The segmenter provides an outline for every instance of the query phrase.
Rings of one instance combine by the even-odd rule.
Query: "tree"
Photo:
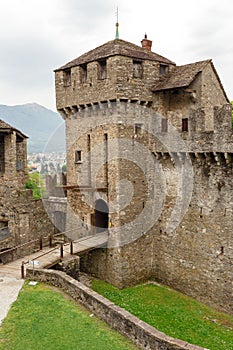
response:
[[[31,189],[33,194],[33,198],[36,199],[41,199],[45,193],[45,187],[44,182],[42,178],[38,172],[33,172],[35,173],[30,173],[28,174],[28,178],[25,184],[25,188],[27,189]]]
[[[63,164],[62,168],[62,172],[65,173],[67,168],[66,165],[67,164]]]

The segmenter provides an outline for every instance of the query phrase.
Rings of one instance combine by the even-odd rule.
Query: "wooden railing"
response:
[[[64,243],[68,241],[69,241],[69,239],[66,235],[64,231],[63,233],[51,234],[48,235],[44,237],[42,236],[34,240],[29,241],[25,243],[18,245],[0,252],[0,262],[5,263],[16,260],[17,259],[26,255],[28,255],[34,252],[42,250],[43,248],[47,246],[51,247],[59,243]],[[25,248],[26,248],[28,247],[27,253],[25,255]],[[23,248],[24,251],[21,255],[21,252]]]
[[[63,242],[62,242],[58,245],[42,254],[37,255],[37,256],[30,260],[24,261],[22,261],[21,268],[21,278],[24,279],[25,277],[25,265],[29,264],[31,262],[33,265],[34,268],[34,262],[36,265],[36,263],[40,257],[50,254],[53,251],[57,250],[59,245],[60,245],[60,258],[61,260],[64,256],[63,257],[64,250],[64,246],[68,246],[69,244],[70,250],[70,255],[73,255],[74,253],[74,243],[79,243],[84,242],[88,240],[92,237],[94,237],[97,235],[91,235],[89,236],[88,236],[80,238],[79,239],[74,241],[70,240],[67,243]]]

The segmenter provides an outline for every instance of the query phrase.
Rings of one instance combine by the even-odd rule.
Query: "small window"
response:
[[[87,66],[88,65],[84,64],[80,66],[81,70],[81,72],[80,79],[81,83],[86,83],[87,81]]]
[[[133,77],[136,78],[142,78],[142,62],[140,61],[135,61],[134,59],[133,64]]]
[[[163,65],[161,64],[159,68],[159,73],[160,75],[164,75],[168,73],[168,66],[167,65]]]
[[[71,85],[71,71],[72,70],[68,69],[63,72],[63,76],[64,86],[66,87]]]
[[[162,118],[161,121],[161,131],[163,132],[167,132],[168,130],[168,120],[164,118]]]
[[[98,78],[101,79],[106,79],[107,77],[107,69],[106,60],[102,60],[97,63],[99,63],[99,67]]]
[[[182,121],[182,131],[184,132],[188,132],[188,118],[183,118]]]
[[[80,150],[79,150],[75,152],[75,161],[76,163],[80,163],[82,160],[82,155]]]
[[[142,130],[142,124],[140,123],[136,123],[135,126],[135,135],[137,135],[141,134]]]

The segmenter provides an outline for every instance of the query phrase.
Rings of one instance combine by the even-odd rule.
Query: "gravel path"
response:
[[[12,303],[16,300],[19,293],[24,283],[24,280],[22,279],[12,277],[0,276],[0,327],[1,325],[3,320],[6,316],[10,308]]]

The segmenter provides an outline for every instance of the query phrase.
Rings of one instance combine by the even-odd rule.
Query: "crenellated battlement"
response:
[[[232,183],[233,153],[232,109],[213,63],[209,60],[178,66],[173,62],[151,51],[151,45],[140,47],[122,40],[116,39],[92,50],[61,67],[55,71],[57,108],[66,123],[67,171],[67,230],[77,227],[77,233],[90,232],[98,234],[101,230],[109,230],[108,249],[95,251],[85,256],[82,261],[83,269],[121,288],[128,286],[153,277],[207,303],[232,312],[232,227],[233,187]]]

